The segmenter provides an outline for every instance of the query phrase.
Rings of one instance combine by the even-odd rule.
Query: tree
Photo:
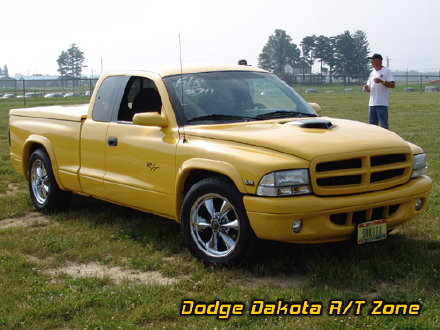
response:
[[[324,64],[328,66],[329,70],[328,71],[329,75],[330,83],[332,83],[334,68],[336,64],[336,60],[334,56],[335,52],[335,39],[332,37],[328,37],[321,35],[316,38],[315,49],[315,57],[320,60],[321,68],[321,76],[326,70],[323,66]]]
[[[366,35],[363,31],[359,30],[352,35],[349,31],[346,31],[342,34],[335,37],[336,42],[335,46],[335,59],[336,57],[335,73],[339,76],[349,80],[354,77],[358,77],[360,75],[368,74],[368,59],[369,47]]]
[[[365,32],[361,30],[357,30],[353,35],[353,38],[356,46],[355,51],[355,59],[357,75],[363,75],[368,76],[370,71],[368,63],[368,55],[370,52],[369,48],[369,44]]]
[[[7,77],[9,77],[8,67],[5,65],[4,66],[2,72],[3,75]]]
[[[59,67],[58,71],[63,78],[80,78],[83,66],[83,63],[85,59],[84,54],[75,44],[71,44],[69,48],[65,51],[62,51],[57,60],[57,62]]]
[[[345,82],[353,73],[353,65],[355,57],[354,56],[355,43],[349,31],[345,31],[344,33],[339,35],[335,37],[336,43],[336,49],[335,56],[336,60],[335,73],[338,77],[343,77]]]
[[[368,41],[365,32],[359,30],[352,34],[348,31],[334,37],[329,37],[321,35],[317,37],[315,35],[304,37],[301,44],[304,60],[313,65],[315,60],[319,60],[321,67],[321,75],[328,70],[324,66],[328,66],[329,79],[331,84],[334,75],[348,79],[362,75],[368,75],[369,70],[367,58],[369,51]]]
[[[289,64],[292,68],[300,62],[300,51],[297,46],[292,42],[292,38],[283,30],[277,29],[274,34],[270,36],[267,42],[259,56],[258,62],[260,67],[264,69],[272,72],[278,75],[284,75],[286,65]]]
[[[313,65],[315,60],[316,51],[316,47],[317,37],[314,35],[310,36],[308,36],[304,37],[300,44],[301,46],[303,57],[306,62],[310,65]]]

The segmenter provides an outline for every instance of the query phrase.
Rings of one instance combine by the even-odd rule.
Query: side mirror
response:
[[[134,115],[133,120],[133,124],[137,125],[146,126],[168,127],[168,120],[160,115],[158,112],[147,112],[145,113],[138,113]]]
[[[315,103],[308,103],[310,107],[311,106],[314,109],[317,114],[320,114],[321,112],[321,108],[319,104]]]

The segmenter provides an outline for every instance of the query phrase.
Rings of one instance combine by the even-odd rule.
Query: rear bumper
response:
[[[321,243],[348,240],[352,238],[358,222],[373,220],[378,217],[387,219],[388,230],[395,228],[411,218],[424,211],[432,185],[432,181],[427,175],[419,178],[412,180],[405,184],[391,189],[356,195],[328,197],[320,197],[312,195],[303,196],[270,198],[246,195],[244,201],[250,223],[257,237],[270,240],[299,243]],[[292,228],[293,220],[302,219],[302,230],[298,233],[294,233]],[[424,199],[424,205],[420,210],[416,210],[415,205],[419,199]]]

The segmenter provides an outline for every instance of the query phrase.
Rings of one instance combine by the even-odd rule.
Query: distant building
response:
[[[305,84],[312,83],[316,83],[321,81],[321,76],[316,74],[312,74],[312,66],[305,63],[303,64],[298,64],[293,67],[288,63],[284,68],[284,77],[280,77],[285,81],[290,84],[300,83]]]
[[[4,88],[11,87],[15,87],[15,83],[16,83],[15,79],[12,78],[7,76],[0,76],[0,87]]]
[[[301,75],[311,75],[312,68],[310,65],[304,64],[303,65],[299,64],[298,65],[298,66],[293,67],[289,64],[286,64],[284,68],[284,73],[290,75],[296,76]]]
[[[60,78],[60,76],[52,75],[32,75],[30,76],[22,76],[20,80],[32,81],[39,80],[55,80]]]

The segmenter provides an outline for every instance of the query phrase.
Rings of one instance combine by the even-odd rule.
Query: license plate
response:
[[[357,231],[357,243],[362,244],[376,241],[384,239],[387,237],[387,224],[386,220],[376,220],[372,221],[358,224]]]

